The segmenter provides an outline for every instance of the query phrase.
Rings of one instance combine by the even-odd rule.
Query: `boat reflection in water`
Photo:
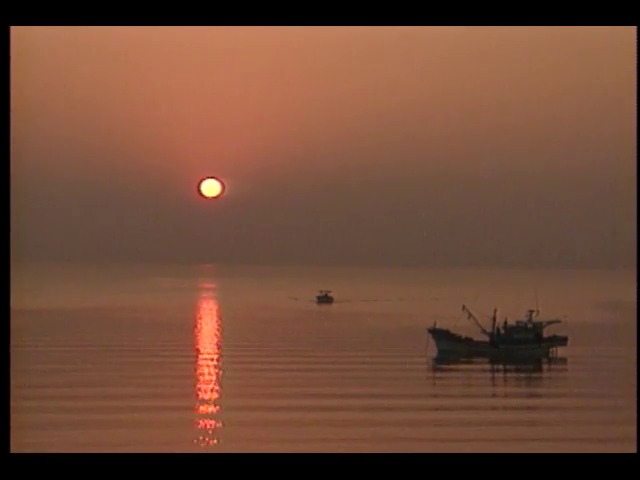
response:
[[[215,284],[203,281],[200,286],[200,291],[195,320],[196,390],[195,422],[197,437],[194,442],[203,447],[213,446],[219,443],[218,430],[222,427],[222,423],[219,419],[221,388],[220,382],[222,373],[221,364],[221,318],[215,290]]]
[[[568,365],[568,358],[562,357],[521,359],[515,358],[511,359],[505,358],[499,359],[473,358],[450,355],[438,355],[431,359],[431,368],[435,371],[453,370],[467,366],[484,367],[493,373],[499,372],[528,373],[541,373],[551,370],[561,370]]]

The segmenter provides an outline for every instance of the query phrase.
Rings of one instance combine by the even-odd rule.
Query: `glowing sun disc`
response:
[[[211,199],[220,197],[223,193],[225,188],[224,183],[220,180],[214,177],[208,177],[201,180],[198,188],[199,192],[204,198]]]

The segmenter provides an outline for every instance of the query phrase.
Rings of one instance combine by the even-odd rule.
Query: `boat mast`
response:
[[[463,304],[462,306],[462,310],[467,314],[467,317],[471,320],[473,320],[475,324],[479,327],[484,334],[490,337],[493,335],[485,329],[473,313]],[[494,323],[495,321],[495,312],[494,314]]]
[[[495,334],[496,330],[497,314],[498,310],[497,308],[494,308],[492,319],[492,324],[491,333],[494,334]]]

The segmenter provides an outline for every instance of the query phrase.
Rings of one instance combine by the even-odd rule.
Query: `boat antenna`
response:
[[[534,291],[535,295],[536,311],[535,310],[536,316],[538,316],[540,312],[539,309],[539,305],[538,294],[537,287]]]

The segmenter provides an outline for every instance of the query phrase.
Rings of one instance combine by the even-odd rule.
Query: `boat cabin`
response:
[[[498,325],[495,329],[493,333],[495,341],[499,343],[510,343],[514,344],[521,343],[529,343],[542,341],[544,337],[543,332],[544,328],[552,324],[560,323],[561,321],[556,319],[543,321],[534,320],[534,316],[538,314],[536,310],[528,310],[525,320],[518,320],[513,324],[509,324],[507,318],[503,323],[502,330]]]

